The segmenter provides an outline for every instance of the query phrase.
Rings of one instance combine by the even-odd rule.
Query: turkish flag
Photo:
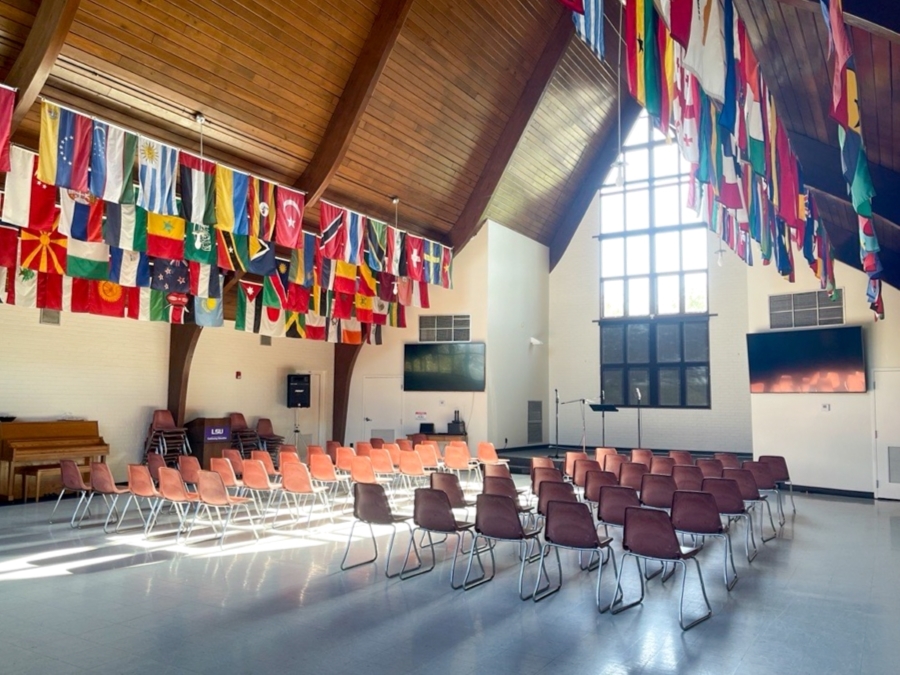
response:
[[[300,241],[305,203],[305,198],[303,193],[278,185],[276,192],[276,225],[275,240],[277,244],[293,249],[297,249],[301,247]]]

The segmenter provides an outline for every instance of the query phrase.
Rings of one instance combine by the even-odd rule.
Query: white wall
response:
[[[76,417],[99,421],[99,432],[110,446],[109,463],[118,481],[126,479],[126,464],[141,461],[144,441],[153,410],[166,407],[169,337],[169,325],[81,314],[62,313],[60,326],[39,325],[39,310],[0,304],[0,412],[16,415],[21,420],[42,420]]]
[[[498,447],[520,447],[527,444],[527,402],[532,399],[543,403],[544,432],[542,442],[547,442],[549,435],[549,315],[549,248],[490,220],[484,228],[488,230],[489,250],[488,273],[488,348],[487,352],[488,406],[488,438]],[[543,345],[531,345],[532,336],[541,341]]]
[[[727,251],[719,268],[716,259],[717,238],[710,233],[709,244],[710,361],[712,408],[703,410],[643,409],[641,445],[651,448],[709,451],[748,451],[752,448],[749,391],[745,335],[747,331],[747,277],[744,263]],[[599,316],[599,243],[593,238],[599,230],[599,198],[595,198],[561,260],[550,275],[550,387],[558,388],[561,401],[582,398],[598,398],[600,392],[599,329],[595,321]],[[623,409],[606,415],[606,444],[619,447],[635,447],[637,443],[637,410]],[[561,444],[581,445],[582,432],[581,407],[576,403],[560,406],[559,439]],[[601,445],[601,415],[588,409],[585,414],[587,447]]]
[[[227,321],[224,327],[202,331],[194,353],[188,387],[186,406],[186,421],[198,417],[223,417],[232,412],[242,412],[250,426],[255,426],[258,417],[271,418],[275,432],[292,442],[295,410],[286,408],[286,376],[292,373],[318,372],[322,374],[321,408],[314,402],[310,409],[299,409],[297,418],[302,435],[310,435],[321,444],[331,437],[334,345],[326,342],[291,339],[272,339],[272,346],[260,346],[260,336],[233,330],[233,322]],[[317,429],[320,420],[316,417],[321,417],[322,429]],[[235,378],[239,370],[242,378]]]
[[[383,345],[363,345],[352,376],[345,441],[350,442],[367,439],[364,417],[363,383],[367,376],[403,376],[403,344],[418,342],[418,314],[469,314],[471,318],[471,341],[488,341],[488,228],[484,226],[455,259],[453,265],[454,288],[450,290],[429,286],[430,308],[426,310],[410,309],[406,312],[407,328],[385,328]],[[453,419],[453,411],[459,409],[461,419],[466,422],[470,441],[475,442],[486,439],[488,431],[488,399],[491,394],[490,381],[485,392],[402,392],[402,426],[397,431],[397,437],[418,432],[420,421],[414,418],[417,411],[426,413],[426,421],[434,423],[437,431],[445,431],[447,423]],[[486,348],[487,364],[493,357],[493,347],[489,343]]]
[[[874,391],[866,394],[755,394],[751,395],[753,426],[753,454],[781,454],[787,458],[793,481],[800,485],[869,492],[874,492]],[[887,319],[876,323],[865,299],[866,275],[840,263],[835,264],[836,285],[844,289],[845,320],[847,324],[864,326],[865,345],[870,387],[873,369],[900,368],[900,351],[897,347],[897,336],[900,329],[900,292],[887,286],[883,290]],[[798,264],[797,279],[793,285],[782,279],[769,268],[754,268],[748,271],[749,327],[751,332],[768,330],[768,295],[818,290],[819,282],[801,260]],[[822,404],[830,404],[830,411],[822,411]]]

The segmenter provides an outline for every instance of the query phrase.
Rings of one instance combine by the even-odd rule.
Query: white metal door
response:
[[[885,370],[874,372],[875,384],[876,471],[876,487],[875,494],[877,498],[894,499],[900,500],[900,413],[900,370],[892,371]]]
[[[364,420],[365,438],[380,437],[387,441],[393,441],[398,435],[402,427],[402,377],[388,377],[366,376],[364,380]]]

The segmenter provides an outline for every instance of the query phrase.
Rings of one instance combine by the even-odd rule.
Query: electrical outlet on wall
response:
[[[831,404],[829,403],[822,403],[821,406],[821,411],[824,412],[830,412],[831,410]]]

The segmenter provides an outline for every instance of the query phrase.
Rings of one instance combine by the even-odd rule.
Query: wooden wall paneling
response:
[[[529,79],[492,152],[491,159],[484,168],[457,221],[450,233],[451,242],[458,252],[478,229],[490,201],[524,132],[532,118],[574,34],[574,28],[570,17],[564,12],[559,18]]]
[[[846,0],[843,4],[845,23],[849,26],[859,28],[890,41],[900,43],[900,22],[897,18],[894,5],[889,2],[873,2],[869,0]],[[800,9],[809,12],[815,13],[817,20],[821,20],[820,2],[816,0],[777,0],[782,4]]]
[[[830,107],[823,106],[818,84],[821,78],[827,80],[817,27],[819,22],[813,23],[810,16],[803,11],[780,6],[786,32],[791,38],[785,48],[785,56],[795,64],[792,75],[792,81],[803,88],[794,91],[806,123],[806,134],[824,141],[829,138],[826,120]]]
[[[870,36],[863,31],[851,28],[851,42],[853,46],[853,54],[856,65],[859,94],[862,133],[870,161],[880,163],[881,132],[878,117],[878,94],[875,79],[875,67],[873,61],[872,46]]]
[[[392,51],[411,7],[413,0],[383,0],[369,36],[352,70],[337,107],[331,117],[321,142],[308,166],[296,182],[298,187],[307,191],[307,202],[316,202],[321,196],[336,172],[348,149],[377,82]]]
[[[894,129],[893,122],[891,57],[890,43],[883,39],[868,34],[871,51],[871,61],[874,83],[874,100],[869,100],[861,97],[860,107],[862,111],[873,107],[877,120],[878,139],[876,143],[877,147],[876,163],[893,167],[893,149],[900,140],[900,129]],[[868,150],[869,144],[865,125],[863,131],[863,137],[866,141]],[[856,38],[856,33],[858,29],[854,29],[854,45]]]
[[[12,128],[14,131],[25,117],[38,97],[62,48],[78,8],[80,0],[42,0],[22,49],[6,77],[5,84],[18,89],[16,104],[13,115]]]

